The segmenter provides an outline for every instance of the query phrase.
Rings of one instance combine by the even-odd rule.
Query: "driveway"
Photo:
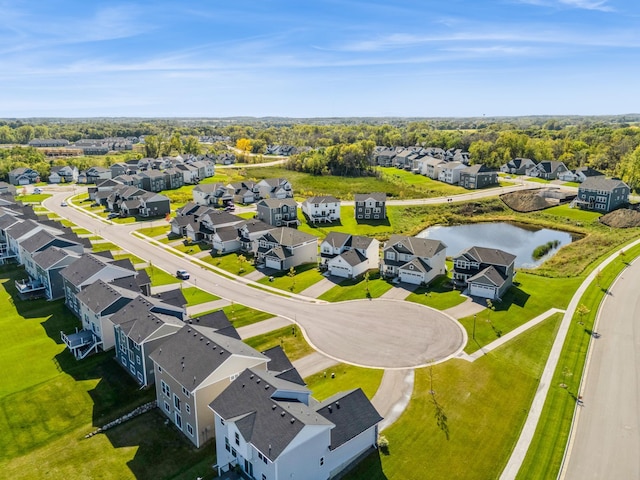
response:
[[[390,300],[403,300],[413,292],[420,286],[406,283],[398,283],[394,284],[392,288],[383,294],[380,298]]]
[[[333,276],[323,277],[323,279],[311,286],[301,292],[300,291],[300,295],[307,296],[313,298],[317,298],[321,295],[337,285],[344,280],[344,278]]]
[[[480,313],[486,309],[486,304],[484,305],[480,303],[475,301],[471,297],[467,297],[467,298],[464,302],[460,304],[443,311],[454,318],[458,319],[466,317],[471,315]]]

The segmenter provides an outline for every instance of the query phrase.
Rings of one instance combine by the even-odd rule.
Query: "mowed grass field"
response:
[[[215,461],[213,448],[205,448],[197,451],[176,431],[165,425],[159,412],[153,411],[107,432],[85,440],[86,434],[155,397],[155,390],[140,391],[137,385],[113,359],[113,351],[96,355],[77,362],[60,341],[60,331],[72,332],[79,322],[64,306],[62,301],[48,302],[43,300],[27,301],[15,300],[13,280],[26,276],[21,267],[0,267],[0,298],[4,309],[0,319],[0,376],[0,477],[15,479],[43,478],[65,480],[79,478],[96,478],[113,480],[142,478],[175,479],[211,478],[211,466]]]

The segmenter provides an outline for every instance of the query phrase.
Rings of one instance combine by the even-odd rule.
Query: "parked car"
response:
[[[62,201],[60,205],[62,207],[67,207],[68,205],[66,201]]]
[[[235,209],[235,205],[233,204],[227,204],[227,205],[224,210],[227,211],[234,211]]]
[[[116,212],[111,212],[107,215],[107,219],[110,219],[118,217],[120,215]]]
[[[176,277],[183,280],[186,280],[190,278],[190,274],[185,270],[181,269],[176,272]]]
[[[35,194],[39,194],[43,193],[42,189],[38,187],[36,187],[33,189],[33,193]]]

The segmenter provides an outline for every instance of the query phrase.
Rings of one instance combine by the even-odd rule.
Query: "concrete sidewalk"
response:
[[[326,371],[330,373],[331,367],[335,366],[338,362],[318,352],[314,352],[293,362],[293,365],[298,371],[303,379],[309,376],[322,371]]]
[[[381,383],[375,395],[372,400],[372,403],[380,415],[384,417],[383,421],[379,425],[379,430],[381,431],[395,422],[406,408],[409,402],[413,392],[415,372],[412,368],[408,370],[385,370]]]
[[[200,314],[206,312],[221,309],[231,304],[228,300],[222,299],[213,301],[204,303],[188,307],[187,308],[187,314],[191,316]]]

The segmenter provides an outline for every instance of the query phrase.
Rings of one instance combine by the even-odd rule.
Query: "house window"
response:
[[[230,452],[230,446],[228,437],[225,437],[225,449]]]
[[[190,414],[191,413],[191,409],[189,404],[187,403],[185,403],[185,410],[187,414]]]
[[[163,381],[165,380],[161,380],[161,389],[164,395],[168,397],[170,397],[170,393],[171,394],[169,386]]]
[[[182,392],[188,399],[190,396],[190,394],[188,390],[184,387],[182,387]]]
[[[237,450],[236,452],[235,448],[231,448],[231,453],[233,457],[237,457]]]
[[[180,429],[182,429],[182,420],[180,415],[177,411],[175,414],[175,422],[176,426]]]
[[[141,359],[140,355],[136,355],[136,361],[139,366],[141,363]]]
[[[263,472],[261,479],[263,480],[267,480],[267,478],[265,474]]]
[[[258,456],[259,460],[263,461],[261,460],[263,460],[263,456],[261,452],[258,452]]]
[[[237,432],[235,432],[235,444],[239,446],[240,444],[240,440],[239,433]]]
[[[181,402],[179,397],[175,394],[173,395],[174,403],[174,407],[178,410],[182,409],[181,408]]]
[[[324,457],[321,457],[320,460],[320,466],[323,466],[324,464]]]
[[[162,372],[162,368],[159,364],[157,368],[158,370],[158,372]]]
[[[193,437],[194,433],[193,432],[193,428],[188,422],[187,425],[187,431],[189,434],[189,435]]]
[[[165,401],[164,404],[164,408],[167,413],[169,413],[171,409],[170,410],[170,406],[169,403]]]

